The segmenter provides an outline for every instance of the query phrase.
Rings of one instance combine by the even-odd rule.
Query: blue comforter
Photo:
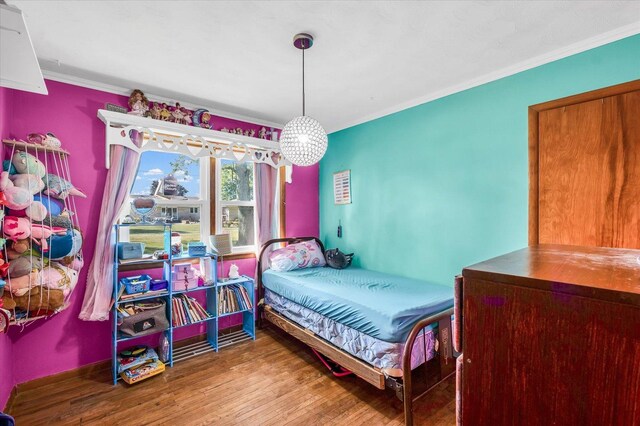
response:
[[[403,342],[414,324],[420,319],[453,306],[453,288],[428,282],[381,273],[353,267],[343,270],[321,267],[282,272],[267,270],[263,275],[264,287],[296,303],[371,336],[389,342]]]

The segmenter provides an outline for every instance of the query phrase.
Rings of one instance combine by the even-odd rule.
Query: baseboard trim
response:
[[[36,388],[72,378],[83,377],[93,377],[111,369],[111,360],[109,359],[85,365],[74,369],[48,376],[43,377],[19,384],[14,387],[6,405],[6,412],[10,409],[16,395],[20,392],[31,390]],[[174,347],[178,348],[184,346],[206,340],[206,334],[201,334],[175,342]],[[220,330],[221,334],[227,334],[242,329],[242,325],[238,325]]]

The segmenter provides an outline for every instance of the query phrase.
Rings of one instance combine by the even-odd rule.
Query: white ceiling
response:
[[[405,2],[389,1],[310,1],[216,2],[194,1],[55,1],[6,0],[23,10],[45,76],[67,76],[130,89],[141,88],[149,94],[281,124],[301,113],[301,56],[292,45],[293,34],[304,31],[314,34],[317,43],[306,55],[307,72],[307,113],[321,122],[331,132],[585,49],[640,32],[640,1],[522,1],[518,2],[464,1]]]

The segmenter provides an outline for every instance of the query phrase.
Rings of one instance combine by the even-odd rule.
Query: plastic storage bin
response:
[[[189,242],[188,245],[188,255],[191,256],[202,256],[206,255],[206,245],[202,242]]]
[[[118,254],[118,258],[122,260],[142,258],[143,256],[145,244],[143,243],[126,242],[118,243],[118,248],[117,250]]]
[[[145,274],[145,275],[134,276],[130,277],[125,277],[120,280],[121,285],[125,285],[125,290],[127,294],[131,294],[149,291],[151,278],[150,276]]]

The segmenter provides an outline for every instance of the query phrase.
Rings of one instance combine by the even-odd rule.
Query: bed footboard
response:
[[[409,426],[413,424],[413,403],[426,394],[441,382],[447,379],[454,374],[456,369],[452,340],[451,316],[453,313],[453,308],[448,309],[423,319],[414,326],[408,336],[405,344],[403,353],[402,386],[402,400],[404,405],[405,425]],[[428,326],[435,323],[438,323],[438,337],[439,349],[438,351],[440,370],[437,382],[416,396],[413,395],[412,367],[411,358],[414,344],[419,334]],[[395,392],[399,393],[400,390],[398,386]]]

